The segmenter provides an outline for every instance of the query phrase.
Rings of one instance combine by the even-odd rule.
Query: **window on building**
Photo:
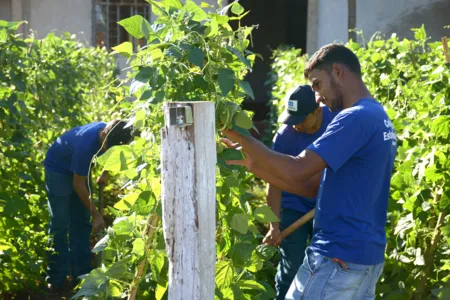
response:
[[[109,48],[113,47],[127,41],[132,42],[135,48],[137,44],[143,46],[145,42],[143,39],[138,40],[129,35],[122,26],[118,25],[118,21],[132,16],[138,14],[150,21],[151,11],[150,4],[144,0],[94,0],[94,42],[96,46],[105,46]]]

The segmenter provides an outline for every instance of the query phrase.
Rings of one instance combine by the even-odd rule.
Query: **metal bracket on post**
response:
[[[193,119],[192,106],[190,105],[176,105],[178,106],[169,108],[170,122],[170,126],[176,125],[178,127],[185,127],[193,124]]]

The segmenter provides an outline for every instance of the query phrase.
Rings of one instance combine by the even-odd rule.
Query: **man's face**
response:
[[[320,127],[319,117],[321,112],[321,108],[320,107],[315,110],[315,111],[311,113],[306,117],[302,123],[293,126],[296,131],[301,132],[312,134],[316,132]]]
[[[316,101],[324,103],[331,111],[335,112],[343,109],[343,95],[342,90],[335,78],[335,72],[332,68],[330,71],[326,70],[320,70],[316,69],[311,72],[309,76],[309,80],[311,81],[313,90],[320,95],[316,99]]]

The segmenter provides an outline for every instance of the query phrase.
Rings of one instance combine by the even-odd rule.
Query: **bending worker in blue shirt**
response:
[[[252,173],[283,190],[307,197],[317,197],[312,240],[306,251],[305,258],[294,279],[285,299],[325,299],[354,300],[375,298],[375,287],[383,269],[386,240],[385,228],[391,176],[397,147],[397,139],[392,123],[380,103],[374,99],[363,82],[359,60],[354,53],[343,45],[331,44],[320,48],[310,59],[304,71],[305,75],[312,83],[313,89],[320,94],[319,100],[329,107],[332,112],[340,111],[327,128],[323,135],[297,156],[290,156],[274,152],[252,137],[243,136],[233,131],[223,132],[232,140],[222,140],[230,147],[239,146],[232,141],[240,141],[246,158],[240,161],[228,161],[229,164],[245,165]]]
[[[49,258],[47,277],[50,289],[57,293],[62,291],[65,280],[70,270],[74,283],[78,281],[78,276],[89,273],[91,269],[90,235],[92,227],[96,233],[104,230],[105,222],[91,201],[89,191],[87,187],[87,179],[91,161],[94,155],[102,153],[111,147],[117,145],[128,144],[132,138],[132,127],[125,128],[126,122],[115,120],[107,124],[103,122],[96,122],[74,128],[65,133],[54,142],[47,152],[44,163],[45,169],[45,180],[48,198],[49,210],[51,218],[49,231],[51,238],[51,246],[54,251]],[[96,181],[100,184],[107,184],[109,174],[105,172]],[[93,219],[92,225],[90,219],[91,215]]]
[[[280,241],[280,232],[289,226],[305,214],[315,207],[316,199],[310,199],[283,191],[271,184],[267,186],[267,200],[268,204],[281,221],[271,223],[269,230],[263,242],[275,246],[279,245],[280,257],[277,274],[275,279],[277,299],[284,299],[290,285],[303,261],[308,239],[312,237],[312,222],[308,222],[282,241]],[[296,87],[286,100],[286,108],[278,121],[284,123],[278,131],[274,139],[272,149],[277,152],[293,156],[298,155],[325,132],[334,115],[326,106],[322,106],[317,103],[312,88],[308,85]]]

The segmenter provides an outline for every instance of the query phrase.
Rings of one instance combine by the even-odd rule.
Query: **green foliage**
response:
[[[161,106],[164,101],[213,101],[216,105],[217,132],[232,128],[244,134],[253,126],[250,115],[239,106],[246,95],[254,97],[253,90],[243,78],[251,69],[256,54],[248,50],[249,36],[253,28],[239,26],[240,19],[245,15],[243,7],[236,2],[216,10],[211,9],[207,13],[203,8],[211,6],[204,4],[199,6],[192,1],[165,0],[161,1],[150,1],[154,13],[159,17],[148,27],[140,17],[132,17],[119,23],[136,38],[146,37],[148,44],[134,52],[127,43],[114,47],[115,51],[129,58],[131,83],[129,93],[137,99],[132,103],[123,103],[117,107],[127,115],[131,115],[132,123],[141,129],[141,135],[128,146],[122,146],[109,151],[95,161],[105,169],[129,178],[123,189],[121,199],[110,209],[116,218],[106,237],[98,243],[96,249],[104,249],[103,261],[104,266],[93,271],[83,283],[77,297],[85,296],[93,299],[104,298],[115,298],[119,294],[129,294],[135,284],[139,287],[137,299],[159,299],[167,297],[168,275],[168,263],[160,222],[148,232],[147,220],[158,220],[161,215],[160,190],[160,130],[164,123]],[[267,223],[274,219],[265,209],[254,213],[249,201],[253,196],[248,192],[254,181],[245,168],[227,165],[224,160],[238,160],[244,158],[240,150],[217,148],[218,161],[217,170],[217,237],[216,298],[221,299],[268,299],[274,295],[273,287],[264,283],[269,277],[272,282],[275,271],[274,265],[270,263],[270,250],[261,252],[259,247],[262,236],[255,225],[258,221]],[[117,263],[126,267],[126,271],[113,279],[107,274]],[[135,274],[141,265],[144,273],[133,282],[129,274]],[[237,30],[233,30],[229,22],[238,22]]]
[[[415,34],[415,40],[399,39],[394,35],[387,40],[375,35],[365,47],[351,41],[346,45],[357,54],[361,62],[364,80],[374,97],[382,103],[393,122],[398,136],[398,153],[392,178],[387,225],[387,245],[384,271],[377,288],[377,297],[384,299],[410,299],[417,295],[426,262],[432,267],[427,277],[424,298],[434,295],[443,299],[449,293],[450,265],[447,258],[450,248],[450,234],[446,226],[440,229],[436,228],[440,217],[444,224],[449,217],[449,195],[448,182],[450,178],[449,158],[450,154],[449,142],[450,120],[450,68],[445,63],[442,42],[428,43],[424,27],[413,30]],[[303,82],[303,67],[307,58],[300,58],[299,68],[290,63],[299,55],[299,50],[276,50],[273,68],[279,79],[275,84],[273,92],[275,98],[280,99],[293,86]],[[431,255],[430,250],[433,236],[438,237],[436,251]]]
[[[84,47],[68,34],[60,38],[51,34],[41,41],[31,36],[24,39],[15,33],[21,22],[0,21],[0,191],[0,291],[5,292],[36,289],[43,280],[44,264],[47,248],[46,244],[48,219],[47,202],[44,183],[43,162],[47,149],[61,133],[71,128],[100,118],[102,112],[115,103],[114,94],[107,86],[114,77],[114,62],[105,50]]]

